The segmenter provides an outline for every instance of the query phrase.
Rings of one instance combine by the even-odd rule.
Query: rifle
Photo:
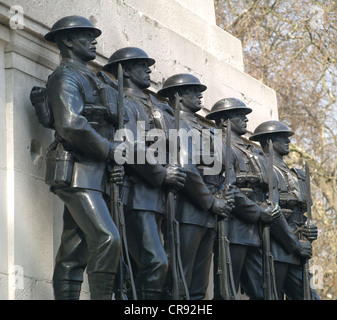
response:
[[[112,183],[111,188],[110,202],[112,211],[111,214],[114,222],[119,232],[122,244],[116,280],[116,300],[128,300],[127,293],[130,289],[126,286],[129,282],[132,291],[133,299],[137,301],[137,297],[131,264],[128,252],[128,248],[126,234],[123,206],[122,202],[120,198],[119,185],[116,183]],[[118,66],[118,129],[122,129],[124,125],[124,104],[123,97],[123,71],[120,63]]]
[[[263,277],[264,285],[263,283],[264,291],[264,300],[278,300],[277,296],[275,280],[275,276],[273,258],[270,247],[270,225],[266,223],[263,227]],[[268,178],[269,199],[270,204],[273,204],[273,144],[271,138],[268,143],[269,143],[269,155]]]
[[[309,259],[305,259],[304,258],[302,267],[303,273],[303,282],[304,296],[304,300],[312,300],[312,291],[310,285],[310,277],[311,279],[309,268]],[[312,202],[311,197],[310,176],[309,166],[307,160],[305,163],[305,171],[306,189],[307,213],[307,220],[305,224],[310,225],[312,221],[312,214],[311,210]],[[300,237],[304,238],[303,236]]]
[[[180,250],[180,246],[179,223],[175,217],[175,191],[171,189],[168,193],[167,198],[167,230],[168,252],[168,256],[169,264],[171,272],[172,280],[171,296],[172,300],[189,300],[190,298],[188,288],[185,277],[181,259]],[[178,136],[180,125],[180,99],[177,92],[175,95],[175,127],[177,134],[177,161],[179,165],[179,146],[178,142],[179,136]]]
[[[229,226],[228,217],[226,217],[218,222],[218,253],[217,272],[219,284],[219,288],[220,294],[224,300],[237,300],[236,291],[234,280],[230,251],[230,243],[228,237],[229,230]],[[222,190],[223,196],[230,187],[229,177],[230,173],[230,168],[231,162],[230,158],[231,154],[231,123],[229,119],[227,121],[226,151],[225,158],[225,184],[224,193]]]

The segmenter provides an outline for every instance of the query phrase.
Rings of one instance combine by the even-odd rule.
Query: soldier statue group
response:
[[[55,132],[54,141],[47,150],[46,163],[46,182],[52,191],[64,202],[63,229],[60,246],[56,256],[53,281],[55,299],[79,299],[85,270],[87,274],[91,299],[168,300],[200,300],[206,297],[212,262],[214,269],[214,300],[237,299],[238,290],[242,290],[250,299],[283,300],[319,299],[316,291],[311,288],[308,261],[312,255],[311,242],[317,238],[317,228],[311,221],[311,204],[309,170],[290,169],[282,158],[289,153],[289,137],[294,133],[280,121],[268,121],[260,124],[249,139],[259,142],[260,146],[243,138],[247,131],[247,115],[253,111],[240,100],[233,98],[225,98],[216,102],[204,119],[196,113],[201,109],[202,92],[208,89],[192,74],[175,74],[168,78],[157,93],[150,90],[150,67],[156,62],[140,48],[128,47],[120,49],[113,53],[101,72],[95,74],[86,65],[96,57],[96,39],[102,33],[87,19],[80,16],[68,16],[57,21],[45,38],[59,47],[61,63],[49,77],[46,88],[33,87],[30,98],[40,123]],[[172,149],[158,150],[160,140],[164,146],[175,146],[176,152],[172,157]],[[186,141],[178,134],[178,130],[185,133]],[[176,139],[172,139],[172,130],[177,132]],[[218,170],[211,172],[216,163]]]

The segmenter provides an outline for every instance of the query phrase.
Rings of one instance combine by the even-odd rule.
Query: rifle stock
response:
[[[309,268],[309,259],[303,259],[302,265],[303,279],[303,284],[304,300],[312,300],[312,291],[310,285],[310,277],[311,279]],[[311,210],[312,202],[311,197],[310,174],[309,165],[307,161],[305,163],[305,176],[306,186],[305,184],[306,190],[307,212],[307,219],[306,224],[310,226],[312,219],[312,214]],[[305,236],[301,236],[302,240]]]
[[[170,189],[168,193],[167,198],[167,231],[168,253],[168,257],[171,274],[172,278],[171,295],[171,300],[189,300],[190,298],[182,264],[180,252],[180,246],[179,223],[175,217],[175,208],[176,203],[175,198],[176,195],[174,190]],[[179,142],[180,116],[180,99],[177,92],[175,95],[175,129],[177,133],[177,164],[181,163],[180,162],[179,149]]]
[[[277,300],[277,295],[275,281],[274,275],[275,276],[274,270],[273,257],[271,253],[270,244],[270,225],[266,223],[263,227],[263,275],[264,285],[263,283],[264,291],[264,300]],[[273,190],[274,186],[273,179],[273,143],[271,139],[268,141],[269,151],[268,174],[268,184],[269,196],[268,196],[270,204],[274,204],[273,197]]]
[[[228,238],[229,228],[229,224],[228,217],[226,217],[218,222],[218,261],[217,272],[219,284],[219,288],[220,294],[224,300],[236,300],[237,298],[232,267],[231,257],[230,252],[230,242]],[[227,121],[226,148],[225,159],[225,185],[224,191],[225,192],[221,191],[223,198],[230,187],[230,182],[229,178],[230,174],[231,158],[231,123],[229,119]]]
[[[116,293],[115,291],[116,300],[128,300],[127,293],[128,289],[127,284],[129,281],[132,292],[133,299],[137,301],[137,295],[132,270],[132,268],[129,256],[126,234],[123,206],[120,196],[119,184],[115,183],[112,183],[110,193],[111,191],[110,199],[112,212],[111,214],[114,222],[119,232],[122,244],[117,274]],[[118,66],[118,125],[117,129],[122,129],[124,125],[124,102],[123,100],[124,96],[123,91],[123,71],[120,63]]]

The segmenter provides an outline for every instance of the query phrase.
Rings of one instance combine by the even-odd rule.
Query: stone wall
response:
[[[37,120],[29,99],[31,87],[44,85],[47,79],[59,62],[58,48],[44,40],[43,35],[48,32],[55,21],[64,16],[74,14],[88,17],[103,33],[98,39],[98,53],[96,61],[91,64],[92,69],[99,69],[114,51],[124,46],[135,46],[143,49],[157,61],[152,68],[152,88],[157,91],[168,76],[182,72],[189,72],[197,76],[209,88],[204,94],[204,109],[200,112],[203,116],[216,101],[224,97],[236,97],[244,100],[253,111],[249,116],[249,130],[253,130],[261,121],[278,118],[275,92],[244,72],[241,42],[215,25],[214,5],[212,0],[75,0],[14,0],[0,1],[0,106],[2,115],[0,124],[0,299],[53,299],[51,280],[55,256],[60,240],[63,205],[49,190],[44,182],[45,164],[44,158],[46,149],[52,140],[53,132],[42,127]],[[87,299],[89,294],[85,283],[81,298]]]

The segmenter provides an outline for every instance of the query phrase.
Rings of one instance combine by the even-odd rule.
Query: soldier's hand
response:
[[[166,174],[164,182],[165,185],[171,187],[175,190],[177,191],[181,189],[184,185],[186,180],[186,174],[181,166],[177,165],[170,165],[166,166]]]
[[[122,166],[117,165],[113,167],[110,172],[109,179],[110,183],[114,183],[120,185],[122,185],[123,181],[124,173],[125,175],[124,167]]]
[[[275,206],[270,203],[269,201],[266,201],[261,204],[261,211],[260,218],[263,222],[268,223],[272,223],[272,222],[277,220],[281,217],[282,213],[281,209],[277,203]]]
[[[301,232],[309,241],[313,241],[317,239],[318,235],[318,229],[316,225],[309,223],[305,223],[301,228]]]
[[[229,187],[225,192],[225,199],[227,203],[227,204],[232,210],[235,206],[235,192],[234,187],[233,185],[229,185]]]
[[[108,156],[108,158],[113,164],[113,162],[118,163],[123,163],[125,162],[126,152],[127,154],[126,148],[132,148],[132,144],[130,142],[126,141],[113,141],[111,144]]]
[[[211,211],[221,217],[227,217],[230,213],[232,209],[227,203],[227,201],[223,199],[215,199],[211,208]]]
[[[312,256],[312,248],[311,243],[302,241],[300,241],[300,245],[299,248],[296,249],[295,253],[301,257],[303,258],[310,259]]]

